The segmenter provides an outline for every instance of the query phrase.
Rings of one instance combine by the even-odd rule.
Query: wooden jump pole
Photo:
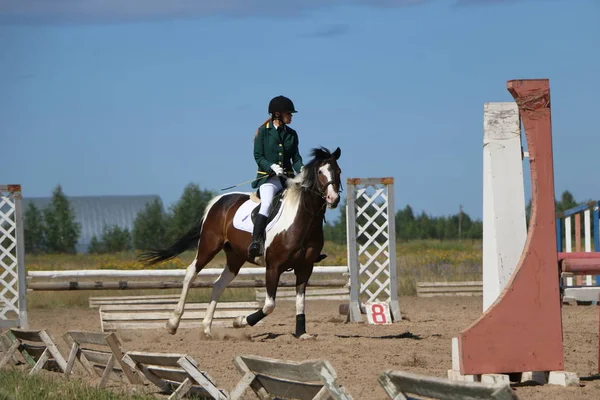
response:
[[[36,282],[28,282],[27,285],[28,290],[39,291],[59,291],[82,290],[115,290],[138,289],[169,289],[182,288],[182,281],[130,281],[126,280],[116,281],[58,281]],[[235,280],[228,284],[227,288],[258,288],[265,287],[265,279],[244,279],[242,280]],[[328,279],[326,280],[313,280],[308,283],[307,287],[342,287],[349,282],[343,279]],[[196,280],[190,286],[194,288],[213,288],[214,282]],[[292,279],[282,279],[279,283],[278,287],[296,287],[296,281]]]
[[[186,271],[185,267],[182,269],[153,269],[131,270],[107,269],[85,270],[69,270],[47,271],[27,271],[27,278],[64,279],[95,278],[147,278],[151,277],[174,278],[184,278]],[[314,266],[312,276],[325,275],[336,275],[349,273],[349,268],[346,266]],[[266,271],[265,267],[246,267],[239,270],[238,277],[245,276],[264,276]],[[224,268],[204,268],[196,275],[200,278],[205,277],[219,277]],[[291,271],[282,273],[282,277],[294,275]]]
[[[519,110],[517,104],[513,102],[492,102],[484,104],[483,167],[483,244],[482,258],[483,313],[494,303],[510,278],[518,262],[527,236],[526,211],[523,176],[523,156]]]
[[[555,204],[550,97],[549,81],[545,79],[513,80],[507,82],[507,88],[517,103],[523,124],[528,145],[532,193],[531,217],[528,234],[519,262],[506,286],[498,298],[479,319],[457,336],[457,354],[460,373],[464,375],[476,375],[492,373],[511,373],[535,371],[559,371],[564,369],[563,345],[557,245],[555,223]]]

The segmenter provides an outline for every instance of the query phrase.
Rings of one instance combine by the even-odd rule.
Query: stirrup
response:
[[[251,259],[262,256],[264,252],[263,245],[260,240],[257,240],[250,243],[248,250],[248,255]],[[252,253],[257,253],[255,254]]]

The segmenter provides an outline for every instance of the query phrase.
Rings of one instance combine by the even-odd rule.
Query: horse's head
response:
[[[340,201],[341,181],[341,170],[337,162],[341,154],[339,146],[332,154],[328,149],[321,147],[322,148],[312,149],[312,153],[313,158],[305,167],[306,174],[303,186],[307,186],[317,193],[325,200],[328,207],[333,209],[337,207]]]

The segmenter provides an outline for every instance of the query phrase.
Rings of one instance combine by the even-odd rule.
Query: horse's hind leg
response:
[[[183,282],[183,286],[179,301],[178,302],[171,318],[166,322],[166,328],[169,334],[175,334],[179,326],[182,314],[183,314],[184,306],[188,291],[191,284],[195,278],[197,273],[197,259],[194,259],[188,267],[187,267],[185,276]]]
[[[278,268],[271,268],[267,267],[266,276],[266,293],[264,307],[247,316],[239,316],[234,320],[233,325],[235,328],[239,328],[247,326],[254,326],[265,317],[273,312],[275,308],[275,300],[277,288],[281,273]]]
[[[220,297],[229,283],[236,277],[239,270],[245,261],[244,257],[237,256],[232,250],[226,250],[227,260],[227,264],[218,279],[215,283],[212,290],[210,302],[203,322],[204,332],[207,337],[212,337],[211,330],[212,321],[217,304]]]
[[[166,326],[168,333],[175,334],[179,326],[184,310],[185,303],[189,289],[195,278],[205,265],[208,264],[221,249],[222,244],[217,238],[206,235],[201,238],[196,257],[187,268],[183,282],[183,286],[179,301],[178,302],[171,318],[167,321]]]

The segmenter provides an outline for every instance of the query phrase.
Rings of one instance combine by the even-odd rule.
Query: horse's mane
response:
[[[332,157],[331,153],[327,148],[320,146],[322,147],[311,149],[310,154],[312,158],[309,162],[304,165],[304,170],[293,178],[288,179],[286,183],[287,187],[285,190],[285,197],[289,200],[289,204],[295,204],[299,199],[301,194],[304,189],[310,189],[317,190],[317,174],[314,166]]]

